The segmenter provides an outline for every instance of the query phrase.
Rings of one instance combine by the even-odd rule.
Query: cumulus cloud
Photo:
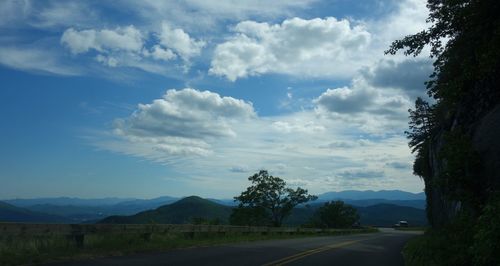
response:
[[[205,42],[200,40],[196,40],[192,38],[182,29],[178,28],[174,29],[167,23],[163,21],[161,31],[158,36],[161,44],[172,49],[184,59],[187,60],[192,57],[200,54],[201,50],[205,45]]]
[[[419,96],[421,97],[425,95],[425,81],[429,80],[429,77],[433,70],[432,61],[429,59],[406,59],[402,61],[398,61],[387,59],[378,62],[370,68],[366,68],[361,71],[361,73],[365,80],[372,86],[380,88],[390,88],[401,89],[403,93],[414,99]]]
[[[413,103],[416,97],[426,97],[424,81],[425,82],[432,71],[432,67],[429,59],[416,59],[412,58],[400,61],[390,60],[380,60],[368,67],[363,68],[352,80],[349,86],[328,89],[313,100],[317,113],[330,119],[343,121],[348,125],[355,125],[367,133],[374,134],[400,134],[407,128],[408,114],[408,109],[413,107]],[[332,143],[331,148],[341,148],[351,144],[343,143]]]
[[[371,65],[384,57],[384,52],[393,41],[422,30],[427,26],[425,20],[428,13],[424,0],[407,0],[396,3],[394,10],[382,18],[366,20],[340,19],[331,17],[325,18],[303,19],[299,18],[287,19],[280,24],[259,23],[255,21],[243,21],[233,27],[233,35],[224,42],[216,46],[211,63],[210,73],[215,75],[224,77],[232,81],[250,76],[271,73],[287,74],[305,78],[326,78],[330,79],[352,77],[363,67]],[[403,60],[403,56],[398,55],[396,60]]]
[[[372,87],[362,78],[353,79],[351,86],[332,89],[328,89],[312,102],[316,105],[315,109],[317,113],[330,119],[342,121],[347,125],[357,127],[370,134],[401,134],[407,126],[407,111],[412,105],[411,100],[407,97],[403,96],[392,90],[376,89]]]
[[[160,74],[164,74],[170,69],[166,65],[162,63],[174,60],[180,57],[183,59],[183,66],[176,66],[185,72],[189,67],[189,60],[193,57],[201,54],[201,49],[205,46],[205,42],[191,38],[185,31],[179,28],[172,29],[166,22],[163,22],[160,32],[151,34],[140,30],[132,25],[124,27],[118,27],[114,29],[92,29],[78,30],[71,28],[65,30],[60,39],[61,44],[69,49],[72,54],[76,55],[88,53],[94,51],[96,61],[108,67],[113,67],[124,66],[138,68],[148,72]],[[148,43],[153,43],[148,47]]]
[[[168,61],[176,58],[177,56],[172,50],[163,48],[158,45],[156,45],[152,47],[151,51],[146,50],[143,50],[143,54],[147,57],[151,57],[157,60],[159,60]]]
[[[316,99],[314,101],[315,103],[331,112],[342,113],[356,113],[365,111],[373,105],[377,95],[376,91],[370,88],[363,87],[359,88],[352,89],[348,87],[343,87],[341,88],[333,89],[329,89],[323,93]]]
[[[237,134],[232,130],[236,123],[256,116],[252,104],[247,102],[230,97],[222,97],[216,93],[187,88],[182,90],[168,90],[163,98],[154,100],[151,104],[140,104],[135,112],[128,118],[114,120],[114,132],[118,135],[126,138],[132,141],[144,144],[149,143],[157,151],[165,152],[167,154],[207,154],[209,146],[207,141],[214,138],[222,138],[233,137]]]
[[[234,28],[235,35],[216,47],[211,64],[210,73],[221,76],[233,81],[239,78],[267,73],[280,73],[313,76],[322,76],[327,75],[344,77],[354,72],[363,61],[360,52],[368,46],[370,42],[371,35],[362,24],[356,25],[345,19],[340,20],[331,17],[323,19],[319,18],[308,20],[298,18],[288,19],[279,24],[260,23],[253,21],[246,21],[238,23]]]
[[[350,86],[333,89],[328,89],[313,101],[320,109],[333,113],[342,114],[351,114],[364,113],[376,115],[386,115],[392,118],[399,115],[406,115],[407,106],[411,103],[408,98],[394,93],[392,91],[376,90],[362,78],[355,78]]]
[[[72,28],[67,29],[63,34],[61,38],[61,43],[69,48],[73,54],[78,54],[87,52],[92,49],[101,52],[107,52],[119,50],[137,52],[141,50],[144,42],[144,38],[140,30],[131,25],[126,27],[119,27],[113,30],[106,29],[98,30],[91,29],[89,30],[83,30],[79,31]]]

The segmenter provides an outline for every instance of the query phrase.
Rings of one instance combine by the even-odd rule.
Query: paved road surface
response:
[[[385,266],[404,265],[401,250],[405,243],[419,233],[398,231],[391,229],[381,229],[381,233],[328,237],[317,237],[283,240],[273,240],[234,244],[230,244],[213,247],[190,248],[152,254],[141,254],[118,257],[102,258],[91,260],[67,263],[51,264],[49,265],[69,265],[73,266],[90,265],[121,265],[125,266],[132,265],[259,265],[333,265],[337,266],[350,265],[381,265]]]

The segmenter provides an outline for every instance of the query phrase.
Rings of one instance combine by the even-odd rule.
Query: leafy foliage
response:
[[[406,55],[419,55],[426,45],[431,47],[431,57],[436,58],[431,79],[427,84],[428,94],[437,100],[432,106],[421,99],[416,100],[414,110],[409,110],[410,114],[409,129],[406,133],[412,150],[416,155],[414,166],[414,173],[422,177],[426,183],[426,187],[438,189],[446,193],[449,198],[465,201],[477,210],[486,197],[480,197],[486,190],[478,173],[481,163],[471,143],[471,126],[488,110],[500,102],[500,91],[498,87],[500,71],[500,2],[495,0],[428,0],[427,6],[430,12],[427,20],[431,26],[427,29],[399,40],[394,41],[386,53],[393,54],[402,49]],[[439,154],[438,163],[441,167],[432,167],[430,153]],[[434,145],[440,141],[442,145]],[[441,172],[434,174],[432,170]]]
[[[465,135],[457,130],[446,134],[445,139],[447,144],[442,149],[439,155],[447,161],[439,177],[439,185],[446,189],[448,196],[453,199],[461,201],[464,204],[468,204],[477,209],[480,202],[484,200],[483,198],[480,181],[477,176],[480,170],[480,163],[478,154],[473,148],[470,139]]]
[[[293,208],[299,204],[304,203],[317,198],[316,196],[309,195],[306,189],[299,188],[293,189],[286,187],[286,182],[280,178],[272,176],[266,170],[262,170],[247,179],[253,184],[240,194],[240,196],[235,197],[234,199],[239,202],[239,206],[232,212],[235,216],[234,212],[244,213],[249,210],[261,212],[261,209],[265,210],[266,214],[267,215],[260,218],[269,217],[269,222],[274,226],[281,226],[283,221],[291,212]],[[240,208],[250,208],[245,211],[241,211]]]
[[[410,129],[407,135],[410,140],[409,144],[416,154],[414,173],[424,178],[426,186],[429,220],[435,228],[424,236],[409,244],[405,250],[405,257],[408,265],[498,265],[498,227],[500,221],[498,202],[490,199],[500,188],[484,174],[481,155],[475,150],[472,140],[478,122],[491,110],[500,103],[500,34],[500,0],[427,0],[430,27],[416,34],[394,41],[386,53],[393,54],[402,49],[406,55],[419,55],[427,45],[431,48],[430,56],[435,58],[434,71],[427,83],[428,95],[436,100],[435,104],[429,105],[417,99],[415,110],[410,110]],[[433,221],[441,220],[431,215],[439,215],[440,210],[431,210],[448,199],[458,203],[455,216],[451,219],[445,219],[437,226]]]
[[[349,205],[345,205],[343,201],[333,201],[329,202],[326,202],[323,206],[319,208],[316,214],[317,226],[321,227],[332,228],[345,228],[350,227],[359,221],[360,217],[355,208]]]
[[[386,53],[394,54],[399,50],[404,50],[406,55],[419,55],[425,46],[430,45],[431,49],[431,57],[436,58],[432,80],[427,83],[430,95],[434,96],[436,99],[443,100],[452,105],[461,100],[468,90],[476,89],[473,84],[479,80],[490,79],[498,73],[500,50],[499,12],[500,4],[497,0],[428,0],[429,17],[426,21],[432,24],[429,28],[416,34],[407,36],[400,40],[394,41]]]
[[[421,149],[424,144],[429,141],[432,132],[435,126],[433,110],[429,103],[418,97],[415,103],[415,110],[408,109],[410,119],[409,124],[409,131],[404,132],[410,140],[409,145],[415,151]]]
[[[497,194],[489,199],[487,204],[481,210],[479,219],[475,219],[471,213],[463,212],[447,226],[439,229],[431,229],[422,236],[413,239],[406,245],[403,251],[403,255],[405,259],[405,265],[411,266],[430,265],[442,266],[440,265],[460,266],[477,265],[479,266],[500,265],[500,258],[498,255],[500,251],[500,246],[499,242],[500,236],[500,194]]]
[[[472,246],[472,251],[475,265],[500,265],[500,212],[500,193],[495,194],[497,195],[492,196],[487,205],[486,204],[480,217],[479,216],[478,222],[475,227],[474,242]]]
[[[270,218],[268,214],[264,208],[260,207],[239,207],[234,209],[230,216],[229,221],[231,225],[236,225],[257,226],[268,226],[269,224]]]

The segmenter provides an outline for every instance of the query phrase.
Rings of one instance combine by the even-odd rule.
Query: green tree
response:
[[[498,151],[494,145],[486,152],[478,153],[474,139],[476,130],[484,117],[500,103],[500,33],[500,0],[427,0],[429,12],[428,20],[430,27],[418,33],[394,41],[386,53],[394,54],[401,49],[407,55],[419,55],[427,45],[431,48],[431,57],[435,58],[434,71],[427,83],[427,94],[435,99],[435,104],[431,106],[421,103],[410,115],[410,146],[417,152],[413,172],[424,178],[429,220],[434,230],[427,232],[419,250],[410,251],[408,258],[419,260],[415,265],[498,265],[498,254],[499,250],[497,229],[499,205],[493,197],[499,190],[498,180],[494,181],[494,167],[482,163]],[[429,118],[431,132],[426,131],[420,118]],[[453,208],[447,206],[450,201],[458,202],[457,207]],[[448,215],[448,211],[455,211],[455,215]]]
[[[239,207],[234,209],[230,216],[229,221],[231,225],[236,225],[257,226],[266,226],[270,225],[270,217],[264,208],[260,207]]]
[[[246,212],[241,210],[247,208],[247,212],[255,211],[260,212],[265,211],[266,215],[262,215],[261,217],[267,219],[271,225],[279,227],[287,216],[289,216],[293,208],[299,204],[304,203],[317,198],[317,196],[309,195],[307,190],[300,188],[293,189],[286,187],[286,182],[280,178],[272,176],[266,170],[262,170],[247,179],[253,184],[240,194],[242,195],[233,198],[239,203],[238,207],[233,210],[233,216],[237,216],[239,212],[244,214]]]
[[[359,215],[354,207],[347,205],[342,201],[333,201],[325,203],[322,207],[320,207],[317,211],[315,215],[315,221],[314,223],[316,226],[330,228],[343,228],[350,227],[354,224],[359,221]]]
[[[431,57],[436,59],[434,63],[434,71],[429,82],[427,82],[428,94],[449,107],[456,107],[457,103],[464,101],[473,101],[481,96],[483,108],[487,108],[498,102],[497,83],[499,74],[500,42],[500,34],[499,30],[500,24],[500,2],[496,0],[427,0],[427,6],[430,12],[427,20],[431,26],[427,29],[415,34],[407,36],[400,40],[394,41],[385,53],[394,54],[399,50],[403,50],[406,55],[419,55],[425,46],[431,46]],[[480,109],[476,105],[475,109]]]
[[[409,145],[412,149],[412,151],[416,151],[421,149],[422,145],[424,145],[429,138],[434,127],[434,121],[433,110],[429,103],[418,97],[415,103],[415,110],[410,109],[408,110],[410,119],[409,124],[409,131],[405,131],[405,133],[410,140]]]

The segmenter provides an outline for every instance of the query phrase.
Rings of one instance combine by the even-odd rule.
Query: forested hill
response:
[[[134,224],[151,223],[174,224],[191,223],[196,222],[197,219],[202,219],[208,222],[211,221],[216,221],[222,223],[227,223],[232,209],[231,207],[222,205],[196,196],[190,196],[192,197],[187,197],[171,204],[162,206],[154,210],[149,210],[130,216],[112,216],[104,219],[99,223],[114,223],[125,224],[130,223]]]

